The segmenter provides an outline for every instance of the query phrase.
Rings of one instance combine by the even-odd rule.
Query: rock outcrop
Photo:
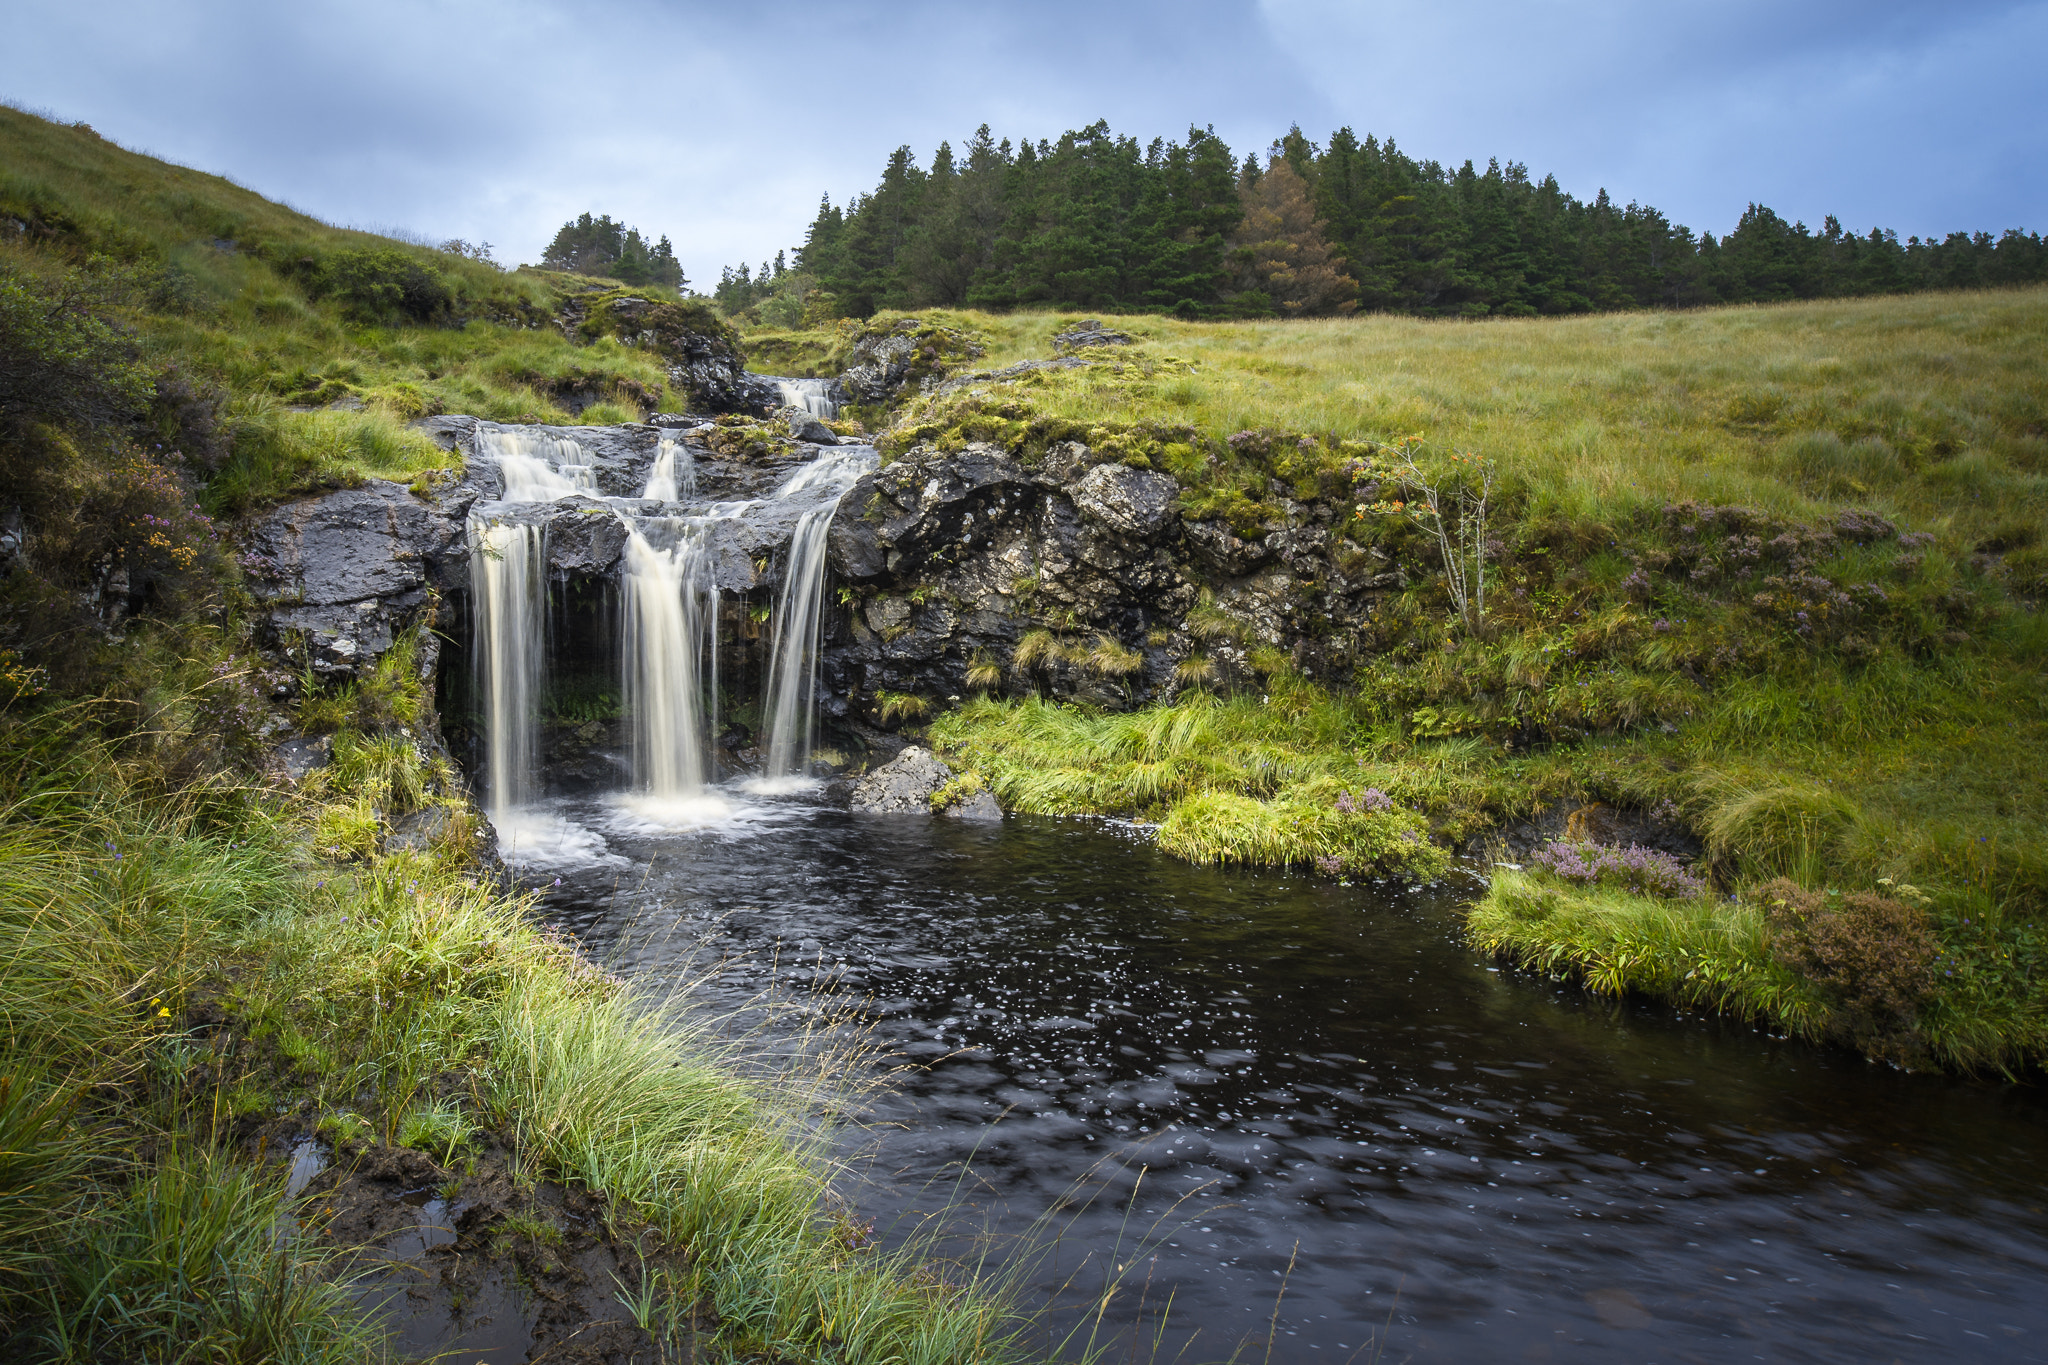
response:
[[[854,811],[881,814],[931,814],[931,798],[955,776],[950,767],[923,748],[911,745],[886,764],[865,775],[854,785],[849,804]]]
[[[697,300],[670,302],[636,295],[622,289],[584,301],[580,318],[574,322],[576,332],[587,337],[613,336],[628,345],[643,347],[662,357],[672,385],[687,393],[692,411],[763,414],[779,401],[773,385],[745,371],[737,332],[707,304]]]
[[[1185,573],[1173,480],[1148,471],[1090,463],[1078,448],[1029,469],[992,446],[972,445],[954,455],[924,447],[860,480],[841,502],[828,542],[832,566],[859,603],[826,655],[827,689],[840,709],[850,700],[889,690],[947,698],[965,693],[968,671],[980,659],[1010,660],[1024,636],[1048,622],[1064,623],[1079,642],[1103,635],[1137,655],[1137,662],[1116,675],[1048,657],[1040,671],[1047,686],[1121,705],[1160,688],[1174,668],[1172,652],[1146,643],[1151,632],[1172,627],[1195,601],[1195,584]]]
[[[1347,540],[1342,505],[1292,501],[1276,483],[1254,523],[1190,516],[1178,484],[1170,475],[1069,440],[1028,463],[993,445],[921,446],[863,476],[839,503],[826,535],[830,579],[821,638],[819,704],[827,729],[853,748],[881,744],[905,717],[931,713],[978,690],[1069,697],[1120,710],[1170,695],[1183,683],[1248,684],[1276,649],[1310,675],[1343,681],[1358,664],[1361,633],[1381,595],[1405,589],[1409,572],[1386,551]],[[705,547],[724,606],[723,637],[735,679],[763,666],[762,609],[771,607],[803,500],[776,501],[774,491],[821,452],[764,427],[682,423],[518,430],[449,416],[415,425],[464,459],[462,471],[407,486],[378,480],[278,507],[257,522],[248,550],[252,587],[267,609],[269,643],[290,665],[338,678],[358,674],[417,625],[422,673],[436,668],[441,630],[462,636],[470,566],[464,522],[481,506],[495,519],[547,524],[546,565],[570,634],[600,640],[629,532],[614,505],[580,494],[541,503],[505,503],[499,456],[573,440],[570,457],[607,497],[637,500],[666,441],[688,455],[697,500],[750,502],[748,515],[708,522]],[[994,814],[993,803],[970,795],[957,806],[963,819]],[[616,735],[584,748],[618,749]]]
[[[883,403],[910,386],[936,380],[984,352],[980,344],[966,333],[913,318],[899,318],[882,331],[866,333],[855,343],[847,369],[838,377],[841,386],[852,402]]]
[[[1249,681],[1254,651],[1278,648],[1310,674],[1340,681],[1358,664],[1359,630],[1383,594],[1406,588],[1407,574],[1387,553],[1343,538],[1342,507],[1293,501],[1276,490],[1270,523],[1246,536],[1221,519],[1187,519],[1176,481],[1069,441],[1029,467],[994,446],[971,444],[956,453],[922,446],[865,478],[843,499],[830,532],[831,566],[845,587],[848,610],[826,648],[826,710],[880,725],[879,693],[911,693],[937,706],[1000,674],[997,690],[1073,696],[1117,708],[1167,695],[1181,661],[1204,655],[1199,671],[1218,682]],[[1206,588],[1227,626],[1198,639],[1187,627],[1188,613]]]
[[[1052,339],[1055,348],[1064,353],[1090,347],[1131,345],[1134,340],[1129,334],[1105,328],[1099,319],[1090,318],[1082,321],[1066,331],[1055,334]]]
[[[461,553],[462,523],[436,504],[416,498],[405,485],[371,479],[361,486],[277,507],[257,524],[249,544],[250,586],[266,610],[274,640],[303,639],[303,655],[295,660],[324,675],[349,675],[374,663],[404,630],[416,623],[430,598],[430,575],[435,560]],[[421,667],[433,668],[434,637],[423,632]]]

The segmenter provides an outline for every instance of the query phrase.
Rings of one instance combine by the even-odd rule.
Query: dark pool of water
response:
[[[1596,1001],[1538,978],[1502,973],[1458,940],[1460,894],[1192,868],[1160,856],[1140,833],[1105,823],[1011,818],[999,826],[861,816],[798,797],[758,801],[733,822],[690,834],[633,833],[600,803],[561,809],[605,838],[613,862],[544,871],[554,913],[624,972],[651,985],[711,968],[702,997],[718,1004],[812,992],[855,1003],[902,1072],[872,1098],[852,1144],[872,1154],[863,1208],[895,1228],[952,1202],[951,1227],[994,1229],[1007,1249],[1056,1237],[1030,1278],[1054,1336],[1083,1321],[1115,1266],[1126,1267],[1103,1329],[1146,1359],[1168,1301],[1159,1360],[1248,1360],[2029,1361],[2048,1358],[2048,1107],[2034,1090],[1901,1073],[1733,1024]]]

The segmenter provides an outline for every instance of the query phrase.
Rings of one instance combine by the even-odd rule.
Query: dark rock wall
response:
[[[842,499],[831,527],[820,707],[844,735],[883,725],[881,693],[913,694],[935,709],[969,694],[969,668],[996,666],[1003,694],[1037,692],[1123,708],[1172,695],[1177,664],[1203,654],[1215,684],[1250,684],[1257,650],[1279,650],[1310,675],[1342,682],[1360,662],[1361,632],[1381,595],[1405,588],[1409,574],[1384,553],[1343,537],[1345,507],[1275,499],[1283,523],[1248,539],[1219,520],[1185,520],[1175,480],[1068,442],[1028,467],[995,446],[973,445],[954,453],[923,446],[866,476]],[[269,610],[271,641],[292,666],[340,678],[366,669],[405,630],[421,625],[421,667],[436,668],[442,633],[456,641],[454,668],[466,671],[468,559],[464,522],[473,506],[503,493],[496,467],[476,449],[491,425],[469,418],[436,418],[420,425],[437,441],[466,455],[464,472],[424,489],[376,480],[274,509],[254,527],[259,593]],[[586,451],[601,490],[618,498],[638,493],[664,434],[687,442],[695,462],[698,496],[707,500],[761,499],[820,451],[812,445],[734,451],[708,426],[679,431],[636,425],[567,431]],[[504,509],[547,524],[553,612],[611,612],[626,530],[612,509],[592,498]],[[773,602],[792,526],[770,515],[719,524],[715,573],[728,601],[722,678],[759,677],[746,660],[766,649],[766,634],[748,610]],[[587,653],[606,629],[560,619],[550,629]],[[459,730],[464,679],[449,678],[441,690]],[[1020,667],[1017,647],[1036,632],[1055,643]],[[1205,591],[1211,598],[1204,630],[1191,630],[1189,616]]]
[[[1209,655],[1223,681],[1249,681],[1251,650],[1280,648],[1303,670],[1332,681],[1347,677],[1359,660],[1360,630],[1380,595],[1406,587],[1407,575],[1382,552],[1359,548],[1342,536],[1344,508],[1282,501],[1285,523],[1259,539],[1243,540],[1221,521],[1183,521],[1177,484],[1165,475],[1108,461],[1071,442],[1029,468],[992,446],[973,445],[953,454],[922,446],[859,482],[842,502],[830,532],[831,567],[846,591],[825,656],[830,710],[872,718],[877,691],[915,693],[935,703],[966,694],[968,669],[979,660],[1004,666],[1003,690],[1079,696],[1106,705],[1134,705],[1169,693],[1176,663],[1196,653]],[[1136,668],[1119,676],[1066,656],[1022,670],[1010,666],[1020,641],[1040,629],[1051,633],[1069,656],[1087,653],[1102,636],[1140,656]],[[1187,615],[1205,588],[1238,629],[1203,641],[1188,630]]]

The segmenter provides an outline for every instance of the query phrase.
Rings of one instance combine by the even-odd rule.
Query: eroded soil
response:
[[[335,1251],[361,1302],[388,1322],[396,1357],[435,1360],[443,1365],[647,1365],[698,1360],[698,1342],[716,1327],[708,1305],[673,1321],[651,1320],[661,1338],[638,1324],[631,1301],[643,1297],[656,1274],[685,1275],[689,1259],[646,1226],[612,1218],[604,1200],[573,1184],[518,1179],[506,1147],[493,1143],[478,1154],[455,1154],[445,1166],[427,1153],[373,1141],[341,1144],[336,1153],[284,1120],[249,1143],[288,1163],[298,1225],[306,1236]]]

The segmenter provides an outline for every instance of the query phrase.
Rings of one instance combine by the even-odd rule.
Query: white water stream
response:
[[[839,405],[830,395],[834,381],[826,379],[778,378],[773,381],[784,406],[798,408],[822,420],[828,420],[837,416]]]
[[[484,700],[486,808],[494,823],[525,803],[532,794],[534,767],[534,722],[544,660],[541,603],[545,559],[543,527],[496,522],[474,515],[469,522],[472,585],[475,604],[478,645],[474,655],[479,693]]]
[[[476,435],[477,453],[497,463],[504,485],[502,501],[518,503],[550,502],[578,494],[596,496],[598,490],[587,452],[572,439],[524,428],[490,428],[479,426]]]
[[[625,629],[622,640],[626,709],[633,722],[634,771],[640,792],[652,803],[667,805],[702,796],[705,786],[704,744],[715,726],[718,589],[705,564],[707,518],[656,517],[630,528],[622,574],[625,591]]]
[[[826,493],[826,499],[799,517],[793,534],[774,616],[767,691],[761,714],[769,736],[765,780],[774,784],[807,777],[815,733],[817,659],[826,562],[826,536],[841,497],[874,462],[873,451],[865,446],[830,450],[788,479],[775,495],[779,501],[817,490]]]
[[[689,447],[679,439],[664,435],[660,440],[656,457],[642,495],[642,499],[675,502],[694,496],[696,482],[694,458]]]

